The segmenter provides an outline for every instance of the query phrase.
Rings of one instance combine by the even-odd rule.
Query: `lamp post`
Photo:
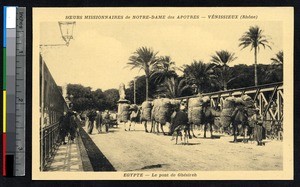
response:
[[[59,28],[60,28],[60,32],[62,39],[66,42],[63,44],[41,44],[39,45],[40,51],[40,59],[42,55],[42,49],[45,47],[65,46],[69,46],[69,43],[72,38],[73,40],[73,30],[76,23],[77,22],[58,22]],[[44,95],[48,93],[45,93],[44,90],[45,85],[44,68],[44,60],[41,60],[40,69],[41,67],[41,84],[40,82],[41,90],[41,99],[40,97],[41,103],[41,112],[40,131],[40,137],[44,137],[43,133],[44,115],[44,107],[45,109],[44,102]],[[41,159],[40,167],[42,171],[44,170],[43,165],[44,167],[43,154],[43,146],[44,142],[42,140],[41,142],[40,161]]]
[[[75,21],[69,22],[71,21],[67,21],[63,22],[58,22],[59,27],[61,36],[65,43],[57,44],[40,44],[40,48],[43,47],[47,47],[64,46],[69,46],[70,40],[73,39],[73,31],[76,24],[76,22]]]

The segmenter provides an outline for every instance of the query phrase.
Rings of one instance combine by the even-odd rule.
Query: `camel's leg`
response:
[[[189,144],[188,135],[187,131],[185,131],[186,136],[186,140],[187,144]]]
[[[205,123],[204,126],[204,138],[206,138],[207,125],[207,123]]]
[[[141,123],[144,123],[145,131],[147,133],[148,133],[147,126],[148,121],[144,121]]]
[[[237,131],[238,125],[234,123],[233,124],[233,132],[234,138],[233,142],[236,143],[237,141]]]
[[[176,145],[178,141],[178,133],[176,133]]]
[[[156,126],[157,134],[159,133],[159,124],[160,123],[156,122]]]
[[[150,134],[151,133],[153,132],[153,123],[154,123],[152,119],[151,124]]]
[[[188,135],[187,132],[188,131],[185,131],[186,137],[186,143],[189,144],[188,136],[186,135]]]
[[[152,121],[151,124],[151,128],[150,133],[155,133],[155,121]]]
[[[195,134],[194,135],[195,124],[192,124],[191,127],[192,134],[194,138],[197,138]]]
[[[248,142],[246,139],[248,129],[245,125],[243,128],[244,131],[243,142],[246,143]]]
[[[211,138],[213,139],[214,138],[213,133],[212,123],[208,123],[210,124],[210,128]]]
[[[124,122],[124,128],[126,132],[127,130],[127,122]]]
[[[128,130],[130,131],[131,126],[132,122],[130,120],[129,122],[129,126]]]
[[[164,131],[163,126],[164,125],[160,124],[161,129],[163,133],[163,135],[166,135]]]

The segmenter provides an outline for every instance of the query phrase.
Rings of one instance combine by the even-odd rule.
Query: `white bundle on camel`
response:
[[[144,101],[142,104],[142,113],[141,120],[144,121],[151,121],[151,117],[152,103],[149,101]]]
[[[119,105],[120,109],[119,111],[121,112],[118,114],[118,118],[120,122],[125,122],[125,123],[129,121],[130,113],[130,105],[126,103],[124,104]]]
[[[159,107],[160,99],[155,99],[153,102],[153,106],[151,112],[151,116],[152,120],[157,121],[158,121],[158,111]]]
[[[248,116],[249,117],[250,117],[255,114],[255,109],[256,109],[254,100],[248,95],[242,95],[241,98],[243,101],[246,108],[246,109]]]
[[[194,98],[190,98],[188,101],[188,115],[189,123],[191,123],[196,125],[200,125],[202,122],[202,110],[203,100],[201,96]]]
[[[152,120],[153,120],[165,126],[166,122],[170,122],[171,117],[173,108],[173,104],[171,103],[175,103],[170,99],[166,98],[163,98],[159,99],[155,99],[153,102],[153,107],[151,112],[151,116]]]
[[[163,125],[167,123],[168,122],[170,122],[171,117],[172,107],[171,100],[167,98],[163,98],[159,100],[161,101],[157,103],[158,105],[157,115],[155,116],[157,116],[156,121]]]
[[[231,117],[233,113],[233,112],[235,109],[235,104],[236,98],[232,97],[230,97],[226,98],[223,102],[223,107],[220,118],[221,125],[224,127],[228,127],[230,124],[232,120],[231,121]]]

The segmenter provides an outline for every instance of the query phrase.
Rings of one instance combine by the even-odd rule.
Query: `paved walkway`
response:
[[[83,171],[83,169],[81,155],[78,143],[76,138],[75,143],[68,143],[65,145],[60,145],[52,161],[47,168],[46,171],[72,171],[74,172],[79,171]]]

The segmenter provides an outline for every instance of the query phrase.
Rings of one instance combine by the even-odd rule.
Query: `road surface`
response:
[[[134,131],[125,131],[123,124],[116,128],[111,128],[109,133],[98,134],[95,129],[90,137],[96,145],[117,171],[184,171],[240,171],[263,170],[283,170],[283,143],[280,141],[266,141],[266,146],[256,146],[256,142],[250,143],[231,143],[233,137],[222,135],[215,139],[194,138],[189,140],[189,145],[182,145],[179,140],[179,145],[175,145],[175,140],[171,141],[171,136],[164,136],[161,134],[145,133],[142,124],[137,124]]]

